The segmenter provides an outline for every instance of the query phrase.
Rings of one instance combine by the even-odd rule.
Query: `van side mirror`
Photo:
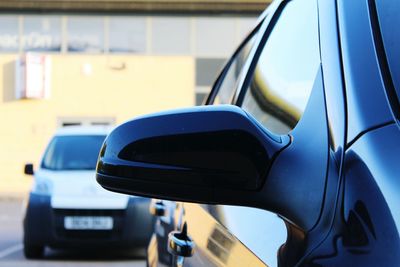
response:
[[[27,163],[26,165],[25,163],[24,170],[24,174],[29,175],[34,175],[34,168],[33,164],[29,163]]]
[[[289,143],[289,137],[278,137],[268,132],[249,115],[239,107],[228,105],[224,106],[204,106],[172,111],[141,117],[125,123],[114,129],[107,137],[100,152],[97,167],[97,180],[103,187],[112,191],[161,199],[167,199],[181,201],[223,204],[252,205],[247,194],[257,191],[263,186],[271,163],[275,155]]]

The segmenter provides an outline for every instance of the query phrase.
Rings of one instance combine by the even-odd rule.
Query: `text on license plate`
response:
[[[102,216],[67,216],[65,217],[64,218],[64,228],[68,230],[111,230],[113,227],[113,219],[112,217]]]

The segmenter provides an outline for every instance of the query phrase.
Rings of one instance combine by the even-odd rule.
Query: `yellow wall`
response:
[[[120,55],[51,55],[51,90],[49,99],[37,100],[14,100],[14,63],[17,55],[0,55],[0,62],[0,122],[0,192],[17,193],[26,192],[32,179],[23,175],[23,167],[26,162],[38,163],[41,155],[49,139],[57,128],[57,117],[115,117],[117,124],[138,115],[178,107],[190,106],[194,104],[195,72],[194,59],[190,57],[163,57]]]

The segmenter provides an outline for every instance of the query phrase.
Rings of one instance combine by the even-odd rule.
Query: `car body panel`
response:
[[[319,197],[322,201],[318,218],[313,226],[305,232],[306,238],[298,243],[291,241],[290,232],[297,229],[288,227],[289,233],[286,246],[293,242],[301,256],[294,254],[283,254],[279,251],[279,266],[400,266],[400,238],[399,234],[400,208],[400,193],[398,156],[400,151],[400,131],[388,98],[383,71],[379,64],[379,55],[374,38],[371,13],[371,1],[322,0],[318,2],[321,59],[322,63],[318,81],[323,97],[319,96],[315,108],[310,109],[312,119],[305,125],[299,124],[291,134],[292,138],[298,142],[299,137],[309,138],[309,145],[320,152],[314,164],[319,166],[318,172],[311,173],[318,170],[311,165],[302,164],[305,177],[309,173],[308,179],[301,179],[302,171],[294,172],[293,179],[298,179],[299,194],[302,188],[307,188],[307,182],[314,186],[323,180],[323,186],[315,191],[310,188],[310,192],[323,190]],[[256,220],[262,218],[261,213],[251,217],[252,222],[243,220],[243,224],[238,226],[240,207],[235,208],[185,203],[183,212],[180,208],[175,211],[176,222],[174,230],[181,230],[182,222],[187,224],[189,234],[197,246],[193,257],[184,259],[183,266],[226,266],[233,258],[242,266],[253,266],[250,260],[259,259],[261,264],[270,264],[275,267],[276,262],[272,261],[259,250],[266,239],[255,240],[254,233],[267,233],[263,227],[273,232],[273,226],[266,221],[260,226]],[[261,27],[252,53],[235,88],[235,97],[232,103],[240,106],[242,97],[246,90],[246,78],[253,67],[258,52],[262,47],[265,32],[282,2],[275,0],[273,11]],[[235,258],[240,253],[250,253],[249,263]],[[243,252],[231,253],[232,243],[241,245]],[[277,177],[292,167],[276,166]],[[281,196],[276,198],[276,202],[282,202],[289,193],[282,190]],[[307,204],[297,207],[297,212],[307,211]],[[165,241],[153,240],[152,247],[160,246]],[[273,252],[264,245],[265,253],[276,255],[277,247]],[[321,138],[321,142],[312,144],[311,139]],[[211,95],[218,94],[218,88],[213,88]],[[375,1],[379,9],[386,4]],[[272,237],[270,243],[276,242],[280,238]],[[219,237],[217,244],[213,244],[215,236]],[[303,163],[300,152],[296,157]],[[165,266],[178,266],[176,259],[173,264]],[[307,151],[304,155],[308,157],[312,154]],[[213,99],[209,98],[208,104],[212,104]],[[310,177],[317,177],[315,183]],[[285,149],[277,159],[285,154]],[[247,217],[246,211],[241,216]],[[290,258],[297,258],[293,262]],[[287,149],[291,149],[292,143]]]
[[[353,1],[338,0],[338,11],[344,75],[345,76],[346,96],[348,115],[348,127],[347,142],[349,143],[360,134],[380,125],[394,120],[390,110],[385,93],[384,81],[382,79],[374,44],[368,1],[359,0]]]
[[[241,242],[224,227],[215,221],[213,217],[204,209],[200,205],[185,203],[184,206],[184,215],[183,220],[188,224],[188,234],[194,241],[196,246],[194,256],[184,259],[184,266],[233,266],[252,266],[256,267],[267,266],[257,257]]]
[[[400,2],[396,0],[389,0],[385,1],[375,1],[376,11],[379,22],[380,30],[382,37],[382,41],[384,48],[384,55],[381,55],[387,60],[388,66],[388,73],[393,84],[393,88],[389,88],[396,90],[391,97],[396,98],[391,100],[397,102],[396,107],[399,110],[400,93],[400,64],[398,60],[400,57],[400,49],[397,48],[400,46],[400,39],[397,37],[400,36],[400,27],[393,27],[393,25],[400,25],[400,18],[398,15],[399,6]],[[396,115],[399,116],[400,111],[396,110]]]
[[[317,171],[310,177],[314,177],[322,183],[310,183],[308,178],[310,175],[306,173],[303,175],[299,173],[299,169],[297,167],[297,175],[293,176],[293,179],[300,180],[307,184],[313,184],[314,190],[309,189],[309,192],[318,192],[320,200],[324,194],[326,170],[328,161],[326,157],[328,154],[327,150],[329,145],[328,137],[327,118],[325,114],[324,90],[323,75],[321,69],[318,74],[317,74],[313,96],[313,100],[310,109],[309,107],[310,112],[304,117],[292,134],[297,143],[302,144],[300,142],[307,143],[311,153],[318,152],[312,148],[317,146],[326,148],[326,151],[320,150],[318,155],[313,156],[311,161],[306,164],[310,164],[311,169]],[[193,228],[197,228],[202,229],[201,232],[205,233],[210,231],[209,227],[204,229],[205,225],[198,222],[200,217],[213,215],[212,219],[215,220],[214,224],[218,225],[218,231],[223,231],[220,229],[224,229],[224,235],[228,235],[234,237],[235,240],[239,237],[240,241],[245,242],[246,240],[246,245],[251,245],[250,249],[244,245],[243,249],[247,250],[247,253],[251,253],[256,259],[262,258],[264,262],[263,264],[273,264],[270,266],[275,266],[277,262],[276,254],[281,244],[284,243],[286,236],[286,230],[281,219],[275,219],[267,218],[270,220],[264,222],[264,227],[270,231],[260,230],[263,233],[268,233],[266,237],[261,238],[259,240],[248,243],[251,230],[253,229],[240,230],[233,225],[236,223],[225,219],[221,221],[221,217],[232,215],[234,212],[230,214],[226,210],[222,212],[220,207],[220,214],[224,215],[219,216],[210,210],[215,210],[219,207],[208,206],[208,210],[203,210],[199,216],[199,217],[186,216],[188,212],[192,212],[192,209],[196,209],[199,213],[202,207],[198,204],[190,204],[189,208],[186,208],[182,220],[186,222],[188,226],[188,230],[190,235]],[[205,266],[216,263],[221,264],[220,260],[212,261],[210,263],[210,255],[202,251],[199,256],[194,254],[193,259],[189,258],[185,260],[185,266]],[[273,16],[279,16],[271,12],[268,16],[272,16],[261,26],[260,31],[266,31],[271,20],[274,20]],[[254,220],[259,220],[267,219],[262,215],[262,211],[260,211],[251,218],[253,220],[251,223],[254,227],[255,223]],[[276,167],[277,170],[267,183],[273,183],[274,179],[279,180],[283,178],[278,176],[280,167]],[[274,11],[281,12],[280,5],[282,4],[281,9],[284,5],[278,1],[275,1]],[[339,90],[337,102],[342,104],[342,112],[344,109],[342,94]],[[310,227],[318,220],[319,212],[317,212],[315,216],[310,214],[309,219],[314,220]],[[265,37],[268,33],[262,36],[258,37],[258,44],[265,42]],[[331,56],[330,59],[336,63],[340,63],[338,53],[336,53],[337,59]],[[197,240],[198,236],[196,234],[194,238],[195,243],[200,242],[202,245],[205,241],[201,239],[200,241]],[[296,150],[295,148],[293,152],[284,153],[288,157],[292,157]],[[315,124],[321,127],[311,128],[309,126],[315,123],[315,119],[319,122]],[[273,226],[276,226],[279,225],[276,236],[273,232]],[[239,86],[237,91],[243,93],[246,91]],[[330,72],[333,77],[336,73],[337,69],[334,69]],[[300,199],[304,192],[293,192],[299,195]],[[284,194],[279,194],[282,196],[278,199],[281,203],[284,197]],[[270,248],[269,250],[262,251],[262,246]],[[273,192],[269,192],[267,188],[265,194],[276,194]],[[244,73],[248,71],[248,68],[241,69]],[[252,55],[250,55],[248,61],[253,61]],[[312,111],[312,108],[318,108],[318,112]],[[298,204],[306,208],[307,206],[299,202]],[[311,140],[309,136],[319,137]],[[335,38],[331,34],[329,41]],[[316,209],[318,210],[322,209],[322,204]],[[297,165],[300,166],[307,163],[303,162]],[[315,213],[315,207],[307,207],[312,209]],[[340,117],[336,119],[340,121],[344,118]],[[296,170],[296,166],[293,166],[292,171]],[[263,49],[261,48],[257,48],[257,44],[254,49]],[[319,159],[318,163],[313,159]],[[302,210],[302,214],[307,211]],[[274,257],[274,261],[270,259]],[[336,79],[339,83],[341,81]],[[335,14],[333,9],[332,13]],[[185,204],[186,207],[189,204]],[[233,207],[231,211],[235,209]],[[296,209],[299,211],[302,209]],[[235,216],[231,216],[233,219]],[[200,237],[204,239],[204,236]],[[254,254],[255,251],[258,254]],[[314,186],[319,186],[318,188]],[[253,54],[254,57],[255,52]]]
[[[216,205],[201,205],[202,208],[212,216],[216,224],[218,224],[246,246],[246,248],[262,261],[269,266],[277,266],[277,257],[276,255],[281,245],[285,243],[287,236],[287,230],[283,220],[273,213],[260,209],[236,206]],[[191,226],[191,222],[186,220],[187,224]]]
[[[328,161],[326,157],[329,145],[328,138],[327,118],[325,114],[324,89],[322,75],[322,71],[318,71],[312,95],[303,117],[296,128],[291,134],[297,145],[291,145],[280,154],[266,182],[267,184],[263,193],[267,195],[275,195],[276,192],[268,192],[268,184],[279,180],[292,178],[314,187],[309,189],[310,194],[309,199],[322,199],[324,194],[326,170]],[[278,236],[271,234],[269,238],[261,238],[260,242],[253,242],[250,252],[257,252],[257,258],[261,255],[266,263],[276,265],[276,260],[271,260],[276,254],[283,240],[282,236],[286,236],[286,232],[281,224]],[[292,157],[297,153],[297,146],[304,148],[304,144],[307,144],[309,157],[310,162],[300,161],[289,169],[297,175],[280,177],[282,167],[279,167],[279,158]],[[297,200],[302,209],[298,207],[295,209],[302,212],[302,216],[306,213],[310,214],[307,219],[315,221],[310,227],[317,222],[319,216],[319,212],[315,213],[315,207],[308,206]],[[184,220],[188,225],[188,231],[190,232],[194,221],[188,219],[185,213],[190,212],[188,208],[184,214]],[[262,241],[264,241],[264,248],[268,247],[265,243],[269,242],[271,250],[264,253],[270,253],[268,258],[259,248],[263,245]],[[272,228],[276,223],[268,217],[269,221],[264,221],[264,227],[273,231]],[[241,241],[245,241],[244,231],[238,231],[234,232],[229,228],[231,234],[234,233],[236,237],[241,237]],[[305,192],[299,191],[295,191],[287,196],[298,194],[298,199],[303,198]],[[280,203],[284,202],[286,193],[281,193],[279,198],[275,197]],[[303,166],[308,163],[307,173],[302,173],[300,166]],[[199,261],[203,261],[210,260],[203,252]],[[264,219],[260,214],[253,217],[253,220]],[[318,150],[312,149],[315,147],[325,147],[325,149]],[[310,177],[316,178],[316,182],[310,182]],[[193,209],[196,204],[192,204],[189,209]],[[306,211],[309,209],[313,210],[314,213]],[[320,127],[309,127],[312,125],[317,125]],[[322,204],[316,209],[322,209]],[[314,174],[309,174],[312,169]],[[318,202],[309,201],[314,204]],[[196,209],[201,206],[197,204]],[[310,141],[310,136],[314,137]],[[254,226],[255,222],[250,223]],[[277,188],[272,185],[271,188]],[[215,213],[213,218],[216,219]],[[298,187],[303,189],[303,186]],[[203,226],[198,225],[199,228]],[[286,161],[282,159],[282,162]]]
[[[355,142],[349,149],[349,151],[353,151],[368,168],[368,169],[378,186],[389,207],[398,230],[400,230],[400,195],[398,191],[400,187],[400,181],[399,177],[400,171],[399,157],[400,145],[400,131],[398,127],[395,123],[393,123],[384,127],[368,132]]]
[[[398,228],[399,214],[398,210],[399,196],[398,192],[399,184],[398,175],[400,165],[394,162],[400,148],[400,132],[395,123],[366,133],[347,150],[344,165],[345,174],[338,203],[339,207],[336,211],[334,223],[323,243],[308,256],[307,264],[319,266],[398,266],[400,262],[400,241]],[[392,164],[387,164],[388,159]]]
[[[330,145],[334,152],[338,152],[337,161],[341,162],[346,141],[345,139],[347,130],[346,119],[347,121],[345,92],[344,83],[344,79],[342,71],[341,50],[339,39],[339,33],[337,17],[336,8],[336,0],[326,0],[324,1],[319,1],[318,6],[319,17],[324,19],[319,19],[319,29],[321,58],[325,97],[328,121],[329,125]]]

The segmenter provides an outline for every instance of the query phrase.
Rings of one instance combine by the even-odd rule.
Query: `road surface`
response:
[[[22,222],[24,206],[24,202],[17,200],[0,199],[0,267],[20,267],[61,266],[112,266],[119,266],[141,267],[146,265],[142,255],[129,255],[126,253],[84,252],[77,252],[46,249],[44,260],[26,260],[22,251]]]

